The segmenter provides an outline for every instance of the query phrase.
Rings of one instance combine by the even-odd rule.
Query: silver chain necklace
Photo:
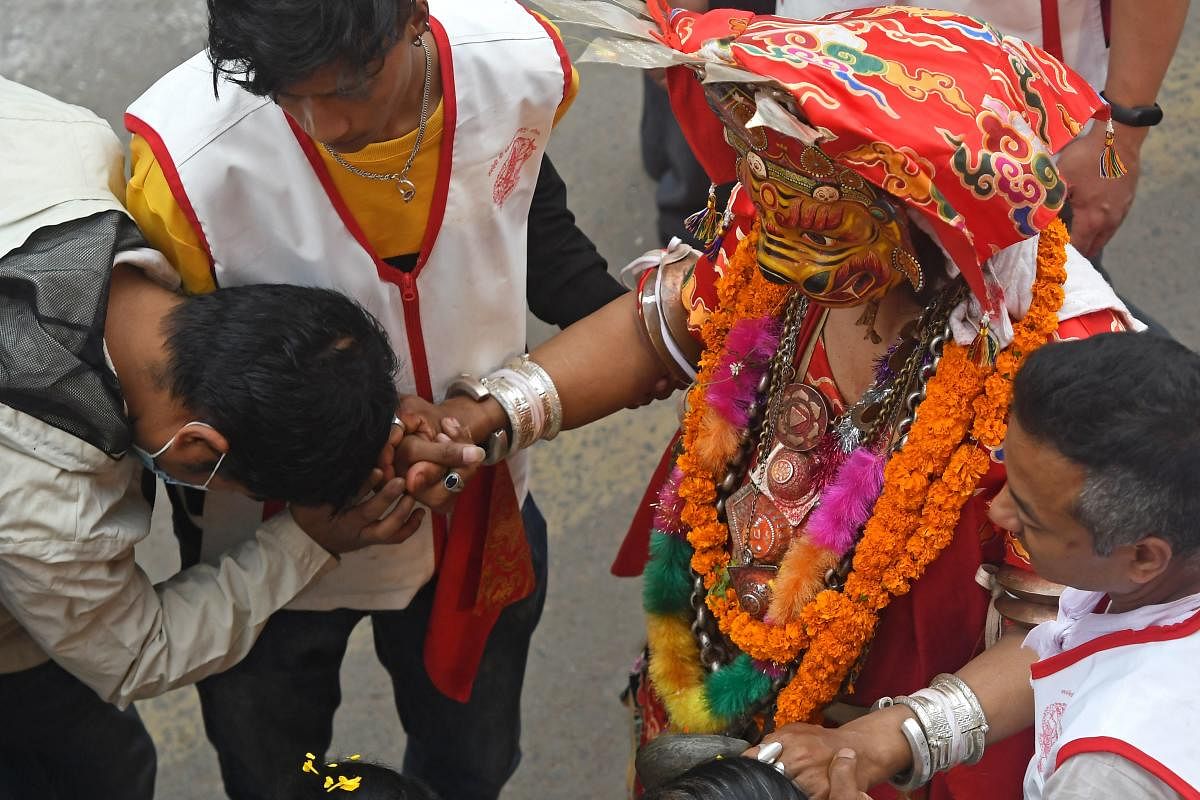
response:
[[[338,153],[326,145],[322,144],[327,153],[342,167],[353,174],[366,179],[381,181],[394,181],[403,201],[408,204],[416,195],[416,186],[407,176],[422,145],[428,120],[428,111],[431,89],[432,67],[432,54],[423,37],[419,41],[424,52],[425,68],[419,122],[414,145],[401,172],[382,174],[362,169],[348,162]]]

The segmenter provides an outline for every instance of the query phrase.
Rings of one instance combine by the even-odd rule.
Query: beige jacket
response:
[[[92,445],[8,406],[0,405],[0,674],[29,669],[51,658],[96,690],[100,696],[123,707],[136,698],[152,696],[232,666],[248,651],[269,616],[337,562],[283,513],[261,527],[254,538],[229,551],[215,566],[197,565],[155,586],[134,562],[134,545],[149,534],[151,510],[139,492],[140,465],[132,457],[113,459]],[[121,188],[122,154],[113,131],[95,115],[0,78],[0,144],[7,150],[6,163],[17,164],[19,180],[0,181],[0,257],[18,247],[37,229],[121,206],[111,190]],[[140,264],[146,254],[140,250],[129,260]]]

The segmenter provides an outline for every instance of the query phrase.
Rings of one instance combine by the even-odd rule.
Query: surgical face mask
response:
[[[227,453],[222,453],[212,471],[204,483],[199,485],[180,480],[172,476],[157,466],[155,460],[168,450],[172,446],[183,429],[191,425],[200,425],[212,429],[212,426],[201,421],[191,421],[182,426],[163,446],[154,453],[150,453],[135,445],[130,446],[132,450],[146,468],[165,483],[177,485],[202,491],[207,491],[209,485],[219,469]]]

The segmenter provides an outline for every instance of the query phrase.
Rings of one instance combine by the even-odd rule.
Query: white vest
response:
[[[416,272],[406,275],[377,260],[331,184],[315,147],[275,104],[222,80],[218,98],[213,97],[212,66],[202,52],[165,75],[128,109],[126,126],[149,142],[169,182],[177,173],[176,200],[199,227],[218,287],[272,281],[334,288],[355,299],[381,321],[399,357],[398,390],[436,400],[459,373],[486,373],[525,348],[527,218],[542,155],[571,75],[563,46],[535,17],[513,0],[434,0],[430,2],[443,79],[445,127],[437,186],[418,187],[435,195]],[[289,607],[320,610],[345,607],[369,610],[403,608],[435,570],[430,514],[419,532],[401,545],[373,547],[344,556],[338,568],[304,591]],[[233,542],[250,536],[261,517],[261,506],[238,496],[215,492],[206,499],[204,557],[211,560]],[[519,453],[509,462],[519,500],[527,491],[527,454]]]
[[[1091,752],[1114,753],[1140,766],[1186,798],[1200,797],[1200,736],[1196,735],[1200,714],[1200,694],[1196,690],[1196,665],[1200,663],[1200,613],[1181,623],[1105,635],[1033,664],[1035,754],[1025,775],[1024,792],[1026,800],[1040,800],[1048,777],[1070,756]]]
[[[837,11],[888,5],[924,6],[959,13],[984,19],[1004,34],[1017,37],[1038,46],[1043,46],[1042,19],[1042,0],[923,0],[919,2],[876,2],[872,0],[778,0],[776,13],[780,16],[796,19],[811,19]],[[1063,52],[1062,60],[1098,90],[1103,88],[1106,77],[1108,54],[1099,0],[1053,0],[1058,4],[1060,30]]]

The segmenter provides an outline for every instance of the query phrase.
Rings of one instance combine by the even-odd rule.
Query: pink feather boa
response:
[[[653,528],[667,534],[684,538],[686,532],[680,516],[684,504],[679,496],[679,487],[683,477],[683,473],[680,467],[675,465],[660,488],[653,520]]]
[[[726,339],[726,346],[714,371],[712,381],[707,388],[708,405],[735,428],[744,429],[748,424],[750,410],[757,399],[757,386],[779,344],[781,330],[775,317],[768,316],[758,319],[741,320],[732,327]]]
[[[838,470],[835,478],[822,492],[819,504],[812,513],[806,526],[806,531],[813,542],[834,552],[840,556],[846,553],[853,543],[859,529],[866,523],[882,490],[886,457],[876,453],[865,447],[860,447],[852,452]]]

